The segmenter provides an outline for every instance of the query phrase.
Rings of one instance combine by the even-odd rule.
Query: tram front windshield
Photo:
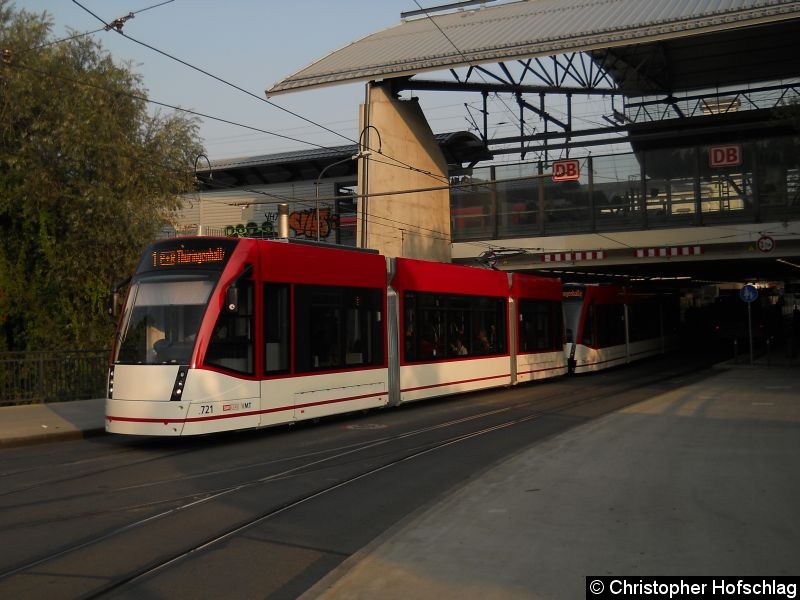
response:
[[[116,364],[189,364],[202,318],[210,296],[216,283],[216,277],[194,274],[183,276],[153,276],[135,280],[131,288],[122,321],[115,359]]]

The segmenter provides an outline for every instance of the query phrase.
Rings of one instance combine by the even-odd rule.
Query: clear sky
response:
[[[126,34],[181,59],[264,98],[264,89],[334,50],[375,31],[400,23],[400,12],[417,9],[414,0],[177,0],[139,13],[123,27]],[[341,145],[349,142],[137,44],[112,31],[93,34],[118,62],[129,61],[134,71],[141,75],[151,99],[322,145]],[[282,95],[270,100],[354,140],[357,130],[357,112],[364,93],[363,84],[352,84]],[[312,146],[206,120],[200,129],[210,159],[304,149]],[[47,11],[53,20],[53,37],[65,37],[70,31],[83,32],[103,27],[101,22],[71,0],[17,0],[16,7],[37,13]],[[436,132],[466,129],[463,101],[434,97],[425,108]],[[157,4],[164,0],[79,0],[82,5],[107,22]]]

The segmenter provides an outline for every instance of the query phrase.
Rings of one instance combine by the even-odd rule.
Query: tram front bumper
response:
[[[113,433],[139,435],[178,436],[182,433],[189,409],[189,403],[182,401],[174,402],[106,399],[106,432]]]

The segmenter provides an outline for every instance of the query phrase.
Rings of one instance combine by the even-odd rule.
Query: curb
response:
[[[91,428],[93,429],[81,430],[62,431],[43,434],[38,434],[0,439],[0,449],[37,445],[46,443],[67,441],[101,436],[106,434],[105,428]]]

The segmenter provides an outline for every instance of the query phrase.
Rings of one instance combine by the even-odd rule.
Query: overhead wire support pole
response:
[[[548,146],[548,141],[547,137],[549,120],[546,118],[544,118],[544,132],[545,136],[544,145],[544,153],[545,163],[549,163]],[[541,92],[540,97],[541,114],[546,114],[545,109],[545,94]]]
[[[198,223],[198,235],[202,234],[203,222],[203,200],[200,189],[202,183],[199,178],[197,166],[198,162],[201,158],[205,159],[208,165],[209,173],[209,182],[213,177],[212,166],[208,157],[204,152],[196,156],[194,163],[194,172],[195,180],[198,185],[198,189],[197,194],[199,214]]]
[[[488,92],[484,90],[482,93],[483,105],[483,109],[482,113],[483,119],[483,138],[486,145],[488,148]]]
[[[525,134],[524,127],[525,122],[524,119],[524,102],[521,93],[517,92],[516,97],[518,103],[519,109],[520,145],[520,156],[521,160],[524,160],[526,152],[523,138]]]
[[[566,95],[567,99],[567,126],[565,132],[566,154],[566,158],[569,158],[570,140],[570,135],[572,127],[572,95],[573,94],[569,93]]]
[[[367,222],[368,208],[369,186],[369,166],[368,157],[362,153],[361,178],[361,220],[360,243],[360,248],[367,248]],[[363,115],[363,125],[358,141],[359,149],[361,153],[362,136],[364,140],[364,147],[369,149],[369,137],[371,125],[370,122],[370,113],[371,91],[372,81],[367,81],[365,85],[365,99]]]

